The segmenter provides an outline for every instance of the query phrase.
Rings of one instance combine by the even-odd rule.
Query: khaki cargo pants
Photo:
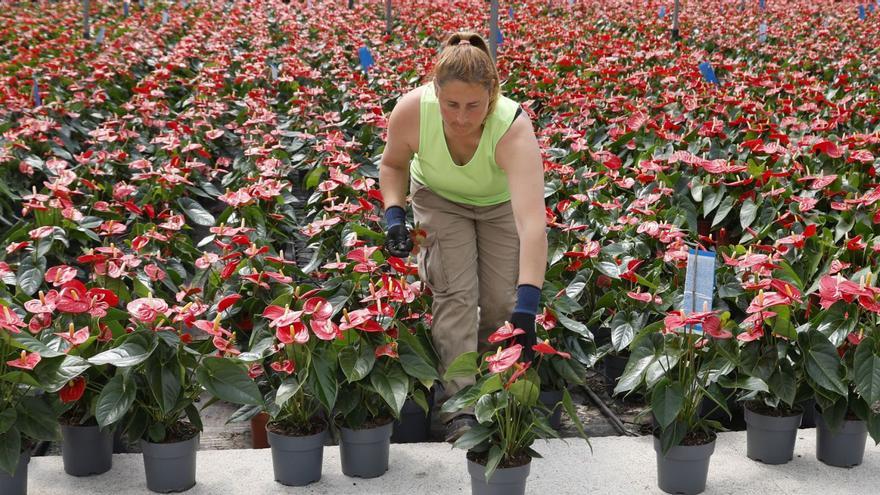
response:
[[[509,318],[515,303],[519,264],[519,241],[512,209],[509,201],[497,205],[480,207],[452,202],[437,195],[426,186],[412,180],[410,186],[414,219],[427,234],[417,256],[420,279],[429,286],[433,294],[432,311],[433,315],[432,334],[433,342],[441,361],[441,376],[456,357],[463,353],[474,351],[485,352],[491,348],[487,338]],[[444,393],[436,398],[440,404],[465,386],[473,383],[473,379],[457,379],[444,384]],[[441,414],[441,420],[446,422],[457,414]]]

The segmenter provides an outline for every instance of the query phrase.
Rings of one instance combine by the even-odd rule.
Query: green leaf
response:
[[[122,372],[113,376],[110,380],[104,387],[97,400],[95,415],[100,427],[102,428],[115,423],[122,419],[131,407],[134,402],[136,395],[136,386],[133,381],[127,380]]]
[[[726,190],[722,185],[718,190],[711,187],[704,188],[702,205],[703,209],[703,217],[708,218],[710,214],[721,202],[725,195]]]
[[[477,385],[466,387],[460,390],[442,404],[441,408],[441,412],[448,413],[452,413],[457,412],[465,408],[473,406],[478,399],[484,394]]]
[[[729,195],[723,199],[715,213],[714,218],[712,224],[712,228],[724,221],[727,216],[732,209],[734,205],[734,198]]]
[[[21,261],[17,276],[17,283],[23,293],[29,296],[33,295],[39,288],[43,282],[44,274],[46,270],[46,261],[45,257],[39,257],[35,263],[32,256],[24,256]]]
[[[848,391],[846,386],[843,382],[844,375],[840,359],[835,348],[824,334],[814,331],[799,334],[799,340],[804,358],[805,368],[808,374],[816,383],[820,387],[843,397],[848,396]]]
[[[211,213],[206,210],[196,201],[187,197],[181,197],[176,200],[186,216],[196,224],[202,226],[210,227],[215,225],[215,219]]]
[[[876,347],[876,343],[872,337],[867,337],[860,342],[854,356],[854,382],[856,390],[868,404],[873,404],[880,400],[880,357],[873,352]]]
[[[645,372],[651,364],[657,362],[662,352],[661,348],[656,347],[658,339],[652,338],[641,339],[632,351],[624,371],[618,382],[614,390],[614,394],[625,393],[632,390],[642,383]]]
[[[16,410],[13,408],[7,408],[0,412],[0,434],[4,433],[10,429],[13,425],[17,417]]]
[[[789,306],[783,305],[778,305],[773,307],[773,311],[777,313],[774,324],[773,331],[776,334],[790,340],[796,340],[797,336],[797,333],[791,321],[791,311]]]
[[[294,376],[290,376],[283,380],[276,393],[275,402],[278,406],[283,407],[286,402],[297,394],[302,387],[302,383]]]
[[[353,347],[348,346],[339,351],[338,355],[339,365],[349,382],[355,382],[359,381],[370,374],[376,360],[373,350],[368,345],[362,345],[359,351]]]
[[[91,364],[97,365],[110,364],[118,368],[130,367],[141,363],[147,359],[157,347],[158,343],[158,339],[154,333],[139,332],[128,335],[127,339],[117,347],[105,351],[94,356],[88,360]]]
[[[197,372],[198,379],[208,392],[219,399],[237,404],[245,404],[258,405],[263,403],[263,397],[259,389],[252,379],[248,376],[247,369],[243,364],[227,359],[216,357],[205,358]]]
[[[788,361],[780,361],[780,367],[771,376],[767,383],[771,393],[790,406],[794,405],[797,392],[797,385],[795,376],[796,372]]]
[[[65,386],[67,382],[80,375],[90,368],[90,364],[84,359],[78,356],[72,355],[67,355],[62,358],[60,357],[43,360],[42,365],[36,368],[34,372],[43,389],[48,392],[56,392]]]
[[[431,365],[416,352],[411,345],[404,341],[398,340],[398,346],[399,362],[407,374],[419,380],[424,381],[428,380],[430,381],[441,380],[436,367]]]
[[[583,274],[579,273],[572,281],[565,290],[565,294],[569,297],[576,300],[580,294],[586,286],[586,279]]]
[[[6,473],[10,476],[14,476],[18,464],[20,460],[21,448],[21,434],[17,428],[13,427],[0,435],[0,470]]]
[[[35,388],[39,388],[40,384],[31,374],[24,371],[17,370],[8,372],[0,376],[0,381],[4,381],[10,383],[27,385]]]
[[[326,352],[312,360],[312,372],[309,377],[310,381],[314,376],[313,388],[318,399],[328,411],[332,411],[335,404],[338,392],[338,386],[335,368],[331,366],[328,357],[329,352]]]
[[[148,378],[148,384],[155,401],[158,404],[163,417],[173,410],[181,395],[181,384],[179,376],[179,368],[172,363],[162,363],[155,360],[149,362],[146,370]]]
[[[579,417],[572,401],[571,395],[567,389],[563,389],[563,394],[562,405],[564,410],[581,437],[585,439],[589,445],[589,441],[583,425]]]
[[[61,356],[65,356],[66,354],[50,347],[32,336],[23,332],[13,336],[13,340],[23,348],[31,352],[36,352],[43,358],[51,358]]]
[[[476,351],[472,351],[460,355],[450,364],[443,377],[444,381],[451,381],[458,378],[473,378],[479,371],[478,363],[479,355]]]
[[[496,445],[492,445],[489,451],[485,472],[485,477],[487,482],[491,479],[495,472],[503,457],[503,451],[500,446]]]
[[[520,405],[529,407],[533,406],[537,403],[540,392],[539,380],[535,370],[529,369],[525,376],[519,379],[509,386],[509,393],[514,396]]]
[[[613,279],[620,279],[620,267],[616,263],[607,261],[600,261],[596,266],[597,270],[609,277]]]
[[[572,331],[589,339],[589,340],[593,340],[593,336],[587,326],[579,322],[572,319],[561,313],[557,313],[557,319],[561,325],[567,329]]]
[[[654,388],[651,400],[651,408],[655,417],[662,428],[667,428],[676,418],[682,407],[684,396],[681,383],[676,382],[672,383],[669,379],[664,377]]]
[[[643,323],[644,318],[641,314],[634,311],[618,311],[615,315],[610,323],[612,344],[615,351],[620,351],[629,346],[633,339],[637,330],[641,328]]]
[[[16,427],[26,436],[36,440],[55,440],[59,438],[59,428],[57,416],[44,397],[23,397],[16,406],[17,412],[17,418]]]
[[[662,429],[660,437],[661,443],[661,450],[664,455],[674,446],[680,445],[687,433],[687,424],[681,421],[675,421],[668,427]]]
[[[477,424],[464,433],[453,445],[456,448],[469,450],[481,444],[490,438],[493,433],[493,428],[488,427],[483,425]]]
[[[478,422],[482,424],[491,423],[497,411],[504,409],[507,405],[506,400],[500,400],[499,394],[487,394],[479,398],[474,408],[475,415]]]
[[[746,199],[741,206],[740,215],[740,223],[743,230],[751,226],[755,219],[757,215],[758,211],[758,207],[752,199]]]
[[[370,375],[371,383],[375,389],[391,409],[395,417],[399,417],[400,412],[406,399],[409,387],[409,381],[407,376],[400,367],[393,366],[388,369],[378,369]]]

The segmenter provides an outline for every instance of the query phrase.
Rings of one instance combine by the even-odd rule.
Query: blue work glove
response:
[[[401,206],[391,206],[385,210],[386,233],[386,237],[384,245],[386,251],[389,255],[401,258],[407,258],[414,247],[410,237],[410,233],[406,225],[406,212]]]
[[[516,336],[516,343],[523,345],[523,350],[519,361],[526,362],[531,362],[534,358],[534,352],[532,347],[537,344],[537,338],[535,328],[535,320],[541,293],[539,288],[533,285],[527,284],[520,284],[517,289],[517,303],[509,320],[515,328],[520,328],[526,332]]]

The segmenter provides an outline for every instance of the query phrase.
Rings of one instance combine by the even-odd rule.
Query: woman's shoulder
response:
[[[395,105],[393,112],[399,115],[401,121],[403,121],[408,125],[418,125],[420,113],[420,105],[421,97],[425,86],[420,86],[409,91],[399,98]]]

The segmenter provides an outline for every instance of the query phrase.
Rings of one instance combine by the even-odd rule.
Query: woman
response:
[[[407,258],[413,246],[406,224],[406,194],[409,187],[415,220],[428,234],[418,253],[419,275],[433,292],[432,338],[441,360],[442,373],[460,353],[489,350],[488,336],[507,321],[527,332],[517,337],[523,348],[523,359],[531,360],[535,336],[535,319],[545,272],[547,253],[542,158],[530,120],[514,101],[500,95],[498,74],[485,42],[477,33],[461,32],[448,37],[434,70],[431,82],[406,94],[397,103],[389,118],[386,144],[380,166],[380,187],[385,203],[386,236],[385,249],[392,256]],[[454,441],[475,422],[471,415],[440,417],[447,423],[447,441]],[[445,383],[440,403],[470,382],[460,379]]]

